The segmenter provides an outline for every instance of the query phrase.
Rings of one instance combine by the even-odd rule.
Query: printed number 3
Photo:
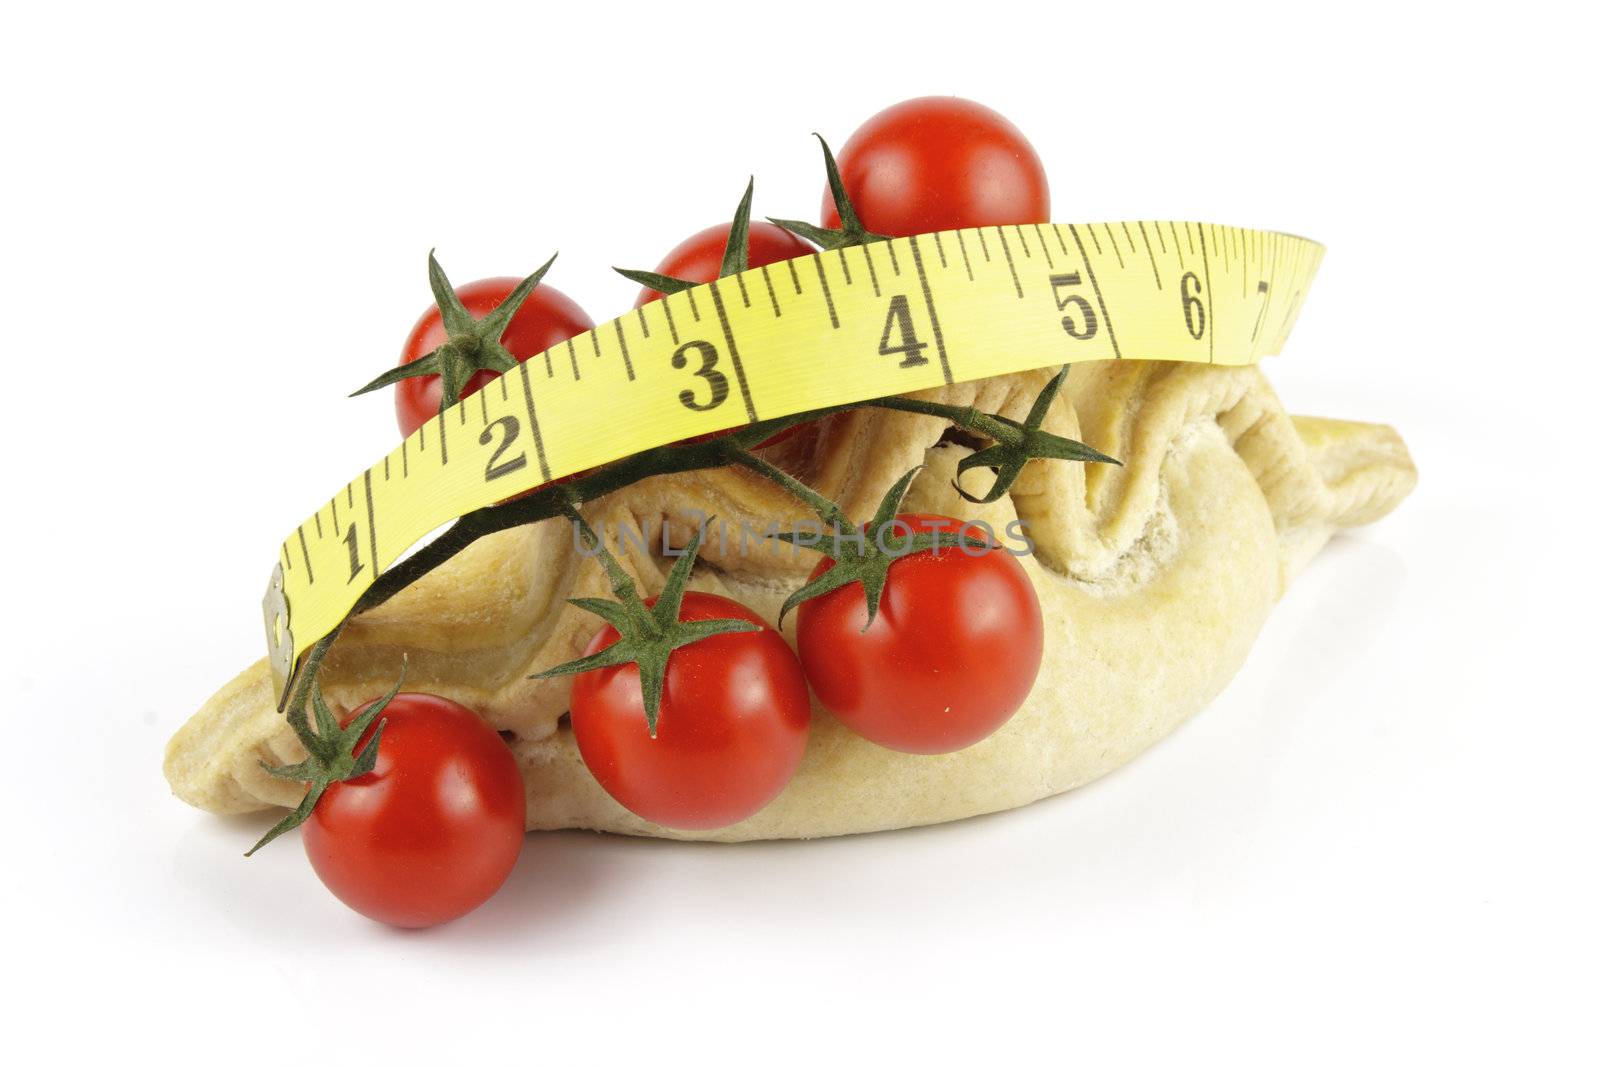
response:
[[[710,400],[704,403],[697,400],[694,391],[686,389],[680,391],[679,400],[685,407],[695,411],[706,411],[716,408],[725,400],[729,392],[729,384],[726,376],[716,369],[719,357],[715,346],[706,341],[696,340],[683,343],[672,356],[672,368],[681,370],[688,366],[688,353],[693,350],[699,354],[701,364],[693,373],[707,382],[711,391]]]

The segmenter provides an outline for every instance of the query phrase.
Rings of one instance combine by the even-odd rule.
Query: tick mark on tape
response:
[[[774,287],[767,267],[763,266],[761,269],[762,276],[768,293],[771,306],[775,318],[780,317],[782,313],[777,300]]]
[[[1009,243],[1006,239],[1002,228],[997,226],[996,230],[1018,299],[1023,297],[1023,292]],[[980,239],[982,234],[980,230]]]
[[[1155,282],[1158,290],[1162,290],[1162,285],[1154,251],[1150,244],[1143,222],[1141,221],[1138,226],[1145,245],[1148,257],[1150,261]],[[1157,226],[1158,238],[1160,235],[1159,226]]]
[[[957,231],[958,244],[961,252],[966,274],[969,282],[974,280],[972,267],[967,248],[964,239],[964,233],[961,231]]]
[[[866,263],[875,298],[882,295],[871,252],[872,244],[861,245],[861,250]]]
[[[840,325],[831,291],[831,288],[826,277],[822,255],[817,255],[812,258],[820,281],[830,321],[833,328],[838,329]]]
[[[656,301],[663,309],[673,343],[676,345],[680,343],[679,335],[672,312],[670,304],[671,296],[665,296]],[[692,301],[692,291],[688,291],[691,295]]]
[[[636,378],[626,340],[621,317],[613,321],[628,381],[632,381]]]

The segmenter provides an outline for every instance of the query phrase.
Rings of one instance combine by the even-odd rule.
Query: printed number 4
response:
[[[922,354],[929,344],[917,339],[907,297],[902,294],[891,299],[878,351],[880,355],[888,356],[903,355],[899,367],[908,368],[926,365],[929,359]],[[896,332],[899,336],[899,344],[891,345],[891,339]]]

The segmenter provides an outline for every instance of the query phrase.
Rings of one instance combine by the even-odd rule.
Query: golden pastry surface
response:
[[[509,735],[526,783],[529,829],[584,828],[654,836],[722,840],[826,836],[926,824],[1014,807],[1084,784],[1124,764],[1208,703],[1237,671],[1271,607],[1296,573],[1337,529],[1373,521],[1399,504],[1417,477],[1404,444],[1390,427],[1286,415],[1259,368],[1111,361],[1075,366],[1045,428],[1117,456],[1124,467],[1036,461],[1001,500],[985,506],[968,505],[949,486],[963,447],[939,443],[947,423],[921,415],[864,409],[828,419],[814,438],[776,445],[777,458],[858,519],[867,517],[889,484],[913,465],[925,463],[904,508],[985,520],[998,531],[1020,517],[1038,548],[1022,561],[1037,589],[1045,621],[1045,660],[1029,701],[1001,731],[969,749],[943,756],[907,756],[862,741],[817,707],[809,747],[796,778],[772,804],[748,820],[720,830],[685,834],[645,823],[609,799],[584,768],[569,730],[561,724],[571,679],[531,680],[528,675],[579,655],[599,620],[564,603],[569,596],[610,596],[599,565],[575,552],[571,528],[556,520],[488,537],[385,605],[352,621],[326,661],[321,680],[330,704],[340,712],[386,691],[408,655],[407,688],[457,699]],[[177,796],[211,813],[236,813],[299,803],[300,787],[267,775],[258,765],[302,759],[299,743],[275,709],[264,659],[223,687],[171,738],[165,772]],[[658,591],[670,562],[659,557],[663,519],[673,545],[685,543],[699,518],[710,514],[733,526],[810,518],[784,492],[740,469],[653,478],[589,506],[590,523],[650,531],[653,551],[630,541],[618,555],[646,591]],[[817,557],[780,544],[740,544],[708,536],[693,585],[740,599],[770,619]],[[917,395],[1021,418],[1052,372],[1044,370],[947,387]],[[974,470],[968,487],[983,488],[987,473]]]

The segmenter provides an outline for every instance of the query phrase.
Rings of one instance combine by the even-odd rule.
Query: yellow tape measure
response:
[[[1062,363],[1123,358],[1245,365],[1281,350],[1324,251],[1318,243],[1290,235],[1195,223],[1139,222],[988,227],[929,234],[818,254],[760,268],[662,298],[538,355],[430,421],[340,491],[284,541],[265,604],[270,655],[279,695],[300,655],[339,624],[381,572],[424,536],[453,519],[560,477],[681,439],[764,419]]]

